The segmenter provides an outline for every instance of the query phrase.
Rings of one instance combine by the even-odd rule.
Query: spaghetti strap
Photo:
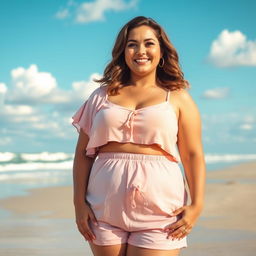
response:
[[[170,90],[167,91],[166,101],[169,102],[170,92]]]

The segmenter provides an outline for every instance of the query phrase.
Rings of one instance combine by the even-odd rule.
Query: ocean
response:
[[[0,155],[0,198],[4,198],[12,196],[25,195],[28,189],[55,186],[67,186],[72,184],[72,169],[74,153],[55,152],[25,153],[2,152]],[[221,155],[217,154],[206,154],[205,157],[207,167],[207,171],[213,171],[243,162],[256,160],[256,154],[225,154]]]

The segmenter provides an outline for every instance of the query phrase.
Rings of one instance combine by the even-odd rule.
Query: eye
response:
[[[150,46],[155,44],[152,42],[148,42],[147,41],[146,46]]]
[[[134,43],[131,43],[127,44],[127,47],[135,47],[137,45]]]
[[[128,43],[127,46],[129,48],[134,48],[138,45],[135,43]],[[151,41],[145,43],[146,48],[147,47],[149,47],[156,44],[153,42],[149,42]]]

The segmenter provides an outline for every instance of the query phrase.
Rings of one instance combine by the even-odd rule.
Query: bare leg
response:
[[[133,246],[128,244],[127,247],[127,251],[126,256],[177,256],[179,255],[180,249],[166,250],[150,249],[139,247]]]
[[[126,254],[126,249],[127,245],[126,243],[122,244],[114,245],[102,246],[96,245],[90,242],[89,243],[94,256],[125,256]]]

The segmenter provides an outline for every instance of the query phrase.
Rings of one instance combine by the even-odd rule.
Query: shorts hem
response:
[[[126,242],[116,241],[105,243],[104,242],[102,243],[93,241],[89,241],[92,243],[99,246],[106,246],[119,245],[128,243],[125,241]]]
[[[127,242],[127,244],[134,246],[148,249],[157,250],[170,250],[181,249],[189,247],[186,245],[188,244],[185,244],[180,246],[176,246],[170,247],[172,246],[168,246],[168,249],[167,247],[163,245],[164,246],[159,245],[161,246],[147,245],[139,245],[131,242]]]

